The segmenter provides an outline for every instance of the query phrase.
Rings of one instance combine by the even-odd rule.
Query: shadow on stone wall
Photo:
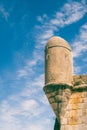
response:
[[[55,121],[54,130],[60,130],[60,121],[59,123],[56,117]]]

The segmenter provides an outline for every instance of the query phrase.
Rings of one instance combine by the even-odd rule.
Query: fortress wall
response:
[[[44,90],[51,106],[56,116],[58,121],[60,124],[60,130],[87,130],[87,75],[81,75],[79,76],[74,76],[73,79],[73,85],[74,83],[73,87],[71,87],[65,84],[63,85],[64,84],[56,85],[54,84],[49,86],[49,85],[44,87]],[[57,130],[59,130],[58,128]]]
[[[69,101],[67,105],[65,114],[61,117],[61,130],[87,130],[87,91],[82,91],[80,92],[79,91],[72,93],[72,94]],[[87,87],[86,85],[85,87]]]
[[[52,37],[48,42],[45,49],[45,82],[44,91],[54,112],[56,117],[56,120],[54,130],[87,130],[87,75],[85,75],[73,76],[73,67],[72,62],[73,64],[72,56],[72,52],[71,48],[67,42],[63,39],[59,37]]]

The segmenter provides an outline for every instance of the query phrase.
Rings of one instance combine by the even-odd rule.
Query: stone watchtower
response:
[[[48,42],[45,49],[45,85],[44,90],[47,97],[56,116],[56,119],[55,126],[54,130],[83,130],[81,129],[87,130],[87,75],[73,76],[72,52],[71,48],[67,42],[63,39],[55,36],[56,37],[52,37]]]

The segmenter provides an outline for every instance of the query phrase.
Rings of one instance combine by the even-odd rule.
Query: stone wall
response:
[[[67,41],[59,37],[53,36],[47,43],[45,49],[45,85],[44,89],[45,93],[54,112],[56,116],[56,120],[54,130],[87,130],[87,75],[85,75],[73,76],[73,67],[72,50]]]
[[[79,91],[81,92],[76,92],[72,93],[72,94],[69,101],[67,105],[65,114],[61,117],[61,130],[80,130],[84,129],[82,130],[87,130],[87,92],[85,91]]]
[[[59,121],[55,123],[56,129],[53,130],[82,130],[83,128],[83,130],[87,130],[87,75],[82,75],[80,76],[74,76],[73,79],[73,86],[69,86],[65,84],[57,84],[59,85],[54,84],[48,85],[44,87],[44,90],[54,112],[57,118],[57,121]],[[58,127],[60,124],[60,129],[59,128],[57,129],[57,125]]]

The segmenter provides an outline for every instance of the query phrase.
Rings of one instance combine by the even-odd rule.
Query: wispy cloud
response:
[[[80,62],[82,58],[83,61],[85,65],[87,61],[86,57],[84,57],[84,53],[87,53],[87,23],[85,23],[85,24],[81,26],[78,34],[76,35],[71,44],[72,46],[73,53],[74,65],[74,73],[77,74],[81,73],[81,72],[83,68],[83,66],[79,65],[82,63],[78,62],[77,61],[77,57],[79,59],[80,57]]]
[[[72,23],[76,22],[82,18],[87,11],[86,9],[86,5],[85,7],[82,3],[76,2],[69,2],[71,3],[66,3],[63,7],[59,12],[56,12],[55,17],[55,18],[51,20],[51,24],[54,25],[61,27],[72,24]]]
[[[38,62],[42,62],[43,58],[42,59],[42,55],[39,54],[36,50],[36,48],[33,53],[32,59],[31,60],[29,59],[25,59],[25,63],[26,62],[24,66],[22,67],[24,68],[19,69],[17,72],[17,79],[25,78],[30,77],[34,74],[35,74],[35,66],[37,66]]]
[[[52,15],[51,17],[51,19],[48,15],[46,21],[43,16],[39,16],[39,17],[41,20],[41,21],[37,18],[38,21],[41,22],[41,26],[36,26],[37,33],[36,36],[36,48],[40,49],[44,47],[48,40],[51,36],[55,35],[56,30],[58,33],[60,29],[70,25],[77,22],[83,18],[87,12],[87,4],[85,0],[84,0],[80,2],[70,1],[66,3],[61,7],[63,8],[61,8]],[[73,58],[78,57],[84,52],[86,52],[87,44],[86,45],[87,41],[87,37],[86,39],[87,33],[87,24],[86,24],[82,26],[78,34],[79,35],[74,38],[73,39],[72,45],[73,51],[73,55],[75,57]],[[75,68],[78,68],[74,70],[75,72],[73,73],[79,73],[81,70],[81,68],[75,64]]]
[[[77,35],[72,44],[73,50],[73,55],[74,57],[78,57],[84,54],[83,53],[83,52],[87,52],[87,23],[86,23],[82,26],[81,26],[79,34]]]
[[[71,2],[64,4],[64,5],[60,10],[56,11],[57,12],[53,14],[52,18],[50,18],[45,14],[42,15],[44,16],[38,16],[37,19],[40,23],[41,21],[41,26],[36,27],[36,32],[37,34],[35,36],[35,42],[36,42],[35,46],[35,50],[33,51],[32,60],[27,60],[23,68],[19,69],[17,73],[17,79],[25,78],[29,77],[30,73],[32,75],[36,73],[35,70],[35,68],[38,64],[38,62],[43,62],[43,53],[41,53],[41,49],[42,51],[48,39],[56,33],[54,32],[59,30],[59,29],[69,25],[75,22],[76,22],[82,18],[83,18],[83,17],[87,11],[85,2],[72,2],[71,0]],[[82,48],[84,49],[85,47],[80,44],[79,45],[79,49],[78,49],[74,49],[74,56],[77,55],[76,53],[80,54],[79,51],[80,50],[81,53]],[[77,48],[75,43],[76,39],[73,44],[74,48]],[[84,35],[83,33],[83,36],[86,36],[86,34]],[[79,32],[82,33],[82,32],[83,31]],[[81,50],[80,49],[81,48]]]
[[[51,119],[49,119],[49,113],[51,111],[50,107],[48,110],[46,107],[47,104],[48,106],[46,99],[47,101],[46,97],[44,97],[42,93],[40,96],[40,91],[42,91],[38,89],[37,86],[41,81],[41,78],[39,77],[34,81],[32,81],[33,85],[34,86],[25,86],[24,89],[26,89],[22,91],[18,94],[10,95],[9,96],[7,99],[3,100],[1,104],[0,105],[0,120],[2,123],[2,124],[4,123],[3,129],[2,130],[6,129],[5,128],[5,126],[9,126],[7,127],[8,129],[6,130],[11,130],[13,127],[13,126],[18,130],[20,129],[23,130],[26,128],[26,130],[34,128],[35,130],[34,126],[36,123],[34,122],[37,122],[37,126],[36,129],[41,130],[45,130],[45,128],[49,126],[49,124],[53,125],[51,123]],[[45,120],[45,124],[41,122],[43,122],[44,118]],[[47,111],[48,115],[46,114],[45,116],[44,112],[45,114]],[[26,85],[31,85],[27,83],[26,83]],[[50,114],[51,117],[53,115],[51,114]],[[39,120],[40,121],[40,125],[39,122]],[[39,83],[34,83],[37,82]],[[33,125],[32,123],[33,120]],[[28,80],[27,82],[29,82]],[[17,128],[16,126],[17,124]],[[41,120],[42,118],[42,121]],[[38,121],[35,121],[36,120]]]
[[[47,41],[50,37],[54,35],[55,31],[58,31],[59,29],[69,25],[78,21],[83,18],[87,10],[86,6],[85,1],[83,0],[84,2],[70,2],[65,4],[62,8],[52,15],[52,18],[50,18],[45,14],[42,16],[38,16],[37,19],[40,24],[41,22],[41,26],[36,26],[36,33],[39,35],[35,35],[35,49],[32,54],[32,59],[23,59],[25,60],[25,64],[20,68],[16,71],[15,78],[15,84],[11,83],[12,86],[17,85],[16,87],[21,88],[21,89],[20,93],[18,90],[17,94],[10,94],[6,99],[1,102],[0,107],[0,121],[2,122],[3,126],[2,130],[20,130],[18,129],[25,130],[45,130],[50,126],[48,125],[52,125],[52,121],[51,121],[53,114],[51,108],[46,106],[50,106],[49,105],[48,101],[43,91],[44,81],[44,75],[42,71],[43,67],[43,65],[39,66],[41,64],[43,64],[44,57],[42,51]],[[72,44],[73,48],[74,57],[78,57],[83,54],[82,53],[82,52],[87,51],[87,24],[85,24],[81,27],[79,35],[75,37]],[[4,7],[0,7],[0,12],[2,16],[3,16],[5,20],[8,20],[9,16],[9,14]],[[80,67],[79,67],[74,71],[77,73],[76,71],[80,71]],[[16,83],[21,81],[21,85],[17,84]],[[49,120],[49,116],[51,117]],[[1,124],[0,129],[2,126]]]
[[[41,95],[42,93],[43,99],[44,100],[45,100],[45,96],[44,98],[42,91],[43,93],[43,89],[42,89],[44,85],[44,75],[42,74],[40,75],[37,77],[37,76],[32,79],[34,80],[29,79],[31,80],[28,79],[25,83],[25,86],[23,90],[20,95],[20,96],[28,98],[32,98],[30,97],[37,99],[35,100],[39,100],[40,102],[40,99],[42,103],[43,101],[41,99]],[[37,97],[39,97],[40,95],[40,98]],[[39,96],[38,94],[39,92]],[[41,94],[40,93],[41,91]]]
[[[46,20],[48,19],[48,16],[45,14],[42,15],[44,16],[37,16],[37,20],[41,23],[45,22],[43,21]]]
[[[75,75],[80,73],[81,71],[81,66],[78,66],[74,60],[74,70],[73,74]]]
[[[22,77],[26,77],[28,74],[28,72],[27,71],[22,69],[23,70],[18,70],[18,79]]]
[[[83,2],[77,2],[71,1],[68,3],[64,4],[64,5],[60,10],[56,11],[56,14],[55,12],[51,19],[47,16],[48,19],[45,22],[43,16],[42,17],[40,16],[36,19],[42,22],[40,23],[43,23],[41,27],[37,26],[39,27],[36,26],[37,29],[38,27],[39,31],[37,32],[39,32],[38,36],[35,36],[39,38],[37,39],[36,39],[38,44],[39,42],[40,44],[38,47],[42,48],[41,47],[41,44],[42,44],[46,43],[46,42],[50,37],[54,35],[55,31],[58,31],[59,29],[69,25],[78,21],[83,18],[83,17],[87,12],[87,5],[85,1]]]
[[[3,18],[7,21],[9,17],[9,12],[2,6],[0,6],[0,13]]]

